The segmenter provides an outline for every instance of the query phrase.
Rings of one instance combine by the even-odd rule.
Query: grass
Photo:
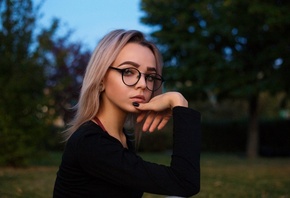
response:
[[[241,198],[290,198],[290,158],[262,158],[255,160],[248,160],[235,154],[203,154],[201,158],[201,192],[194,197],[201,198],[226,198],[230,197]],[[55,176],[61,156],[59,153],[51,153],[42,160],[33,162],[33,166],[26,168],[18,168],[4,167],[0,168],[0,198],[15,198],[19,197],[28,198],[47,198],[52,197],[52,193]],[[170,159],[168,154],[156,153],[150,154],[142,154],[143,158],[155,162],[168,164]],[[143,198],[158,198],[165,197],[145,193]]]
[[[240,157],[232,155],[205,155],[202,161],[202,169],[201,192],[197,197],[203,198],[218,197],[237,197],[244,198],[242,197],[253,198],[286,198],[290,197],[290,158],[263,158],[255,160],[246,160]]]

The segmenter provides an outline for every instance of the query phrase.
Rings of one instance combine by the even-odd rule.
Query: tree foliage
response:
[[[165,70],[169,76],[167,85],[172,88],[179,89],[191,98],[210,96],[215,96],[219,98],[234,97],[245,99],[249,101],[249,138],[247,151],[249,157],[256,157],[258,150],[258,118],[257,111],[259,103],[258,99],[259,93],[266,91],[274,94],[282,91],[288,93],[290,82],[289,78],[290,28],[290,2],[283,0],[268,1],[254,0],[210,0],[200,1],[184,0],[180,1],[172,0],[142,0],[141,7],[145,14],[141,21],[145,24],[156,27],[151,35],[159,43],[165,59]]]
[[[46,148],[56,147],[60,140],[57,136],[55,128],[58,127],[56,121],[70,118],[66,113],[68,108],[75,104],[82,79],[82,75],[90,55],[90,50],[84,50],[81,42],[70,42],[71,30],[65,36],[59,36],[57,31],[59,27],[59,20],[54,20],[49,28],[43,29],[37,32],[37,21],[39,16],[38,7],[34,6],[32,0],[10,1],[12,0],[0,0],[0,12],[1,16],[0,33],[0,39],[1,43],[0,50],[1,57],[0,62],[0,87],[1,91],[0,102],[0,165],[6,165],[19,166],[26,165],[29,158],[35,157],[38,152]]]
[[[33,31],[35,27],[35,9],[30,1],[18,1],[0,0],[1,21],[0,28],[1,28],[0,37],[1,44],[0,49],[1,58],[0,61],[0,90],[1,94],[0,99],[0,143],[1,147],[0,152],[0,164],[19,165],[25,164],[28,157],[30,157],[41,143],[40,141],[45,128],[42,121],[43,114],[42,110],[43,100],[43,91],[45,83],[43,68],[38,65],[36,59],[36,55],[31,48],[33,43]]]
[[[71,42],[69,39],[72,33],[70,30],[64,35],[59,35],[57,31],[60,25],[60,21],[58,19],[54,19],[50,28],[42,30],[37,39],[39,44],[38,52],[40,53],[40,64],[45,67],[46,87],[45,91],[50,100],[50,102],[47,107],[50,111],[57,112],[52,114],[60,117],[66,121],[70,120],[72,111],[69,111],[76,103],[78,99],[80,87],[81,86],[83,74],[91,54],[90,50],[84,48],[82,42]]]

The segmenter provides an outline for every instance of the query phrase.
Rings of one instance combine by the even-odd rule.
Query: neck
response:
[[[100,122],[103,126],[102,125],[103,130],[104,130],[111,134],[118,134],[123,133],[123,128],[125,120],[125,118],[123,119],[119,118],[115,115],[112,112],[112,115],[103,114],[98,112],[96,116],[97,120],[98,118]]]
[[[96,116],[99,120],[103,126],[104,130],[110,135],[118,140],[122,143],[123,147],[127,147],[126,142],[126,138],[123,132],[123,129],[125,121],[127,114],[119,109],[110,105],[106,105],[102,104],[101,103],[100,108]]]

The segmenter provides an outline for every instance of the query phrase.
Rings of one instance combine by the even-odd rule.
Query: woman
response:
[[[54,189],[54,197],[142,197],[143,192],[176,196],[191,196],[199,192],[200,184],[200,169],[199,165],[200,145],[200,113],[188,108],[188,102],[180,93],[172,92],[161,94],[161,88],[163,81],[161,75],[162,63],[161,56],[155,45],[146,40],[141,32],[135,31],[115,30],[106,35],[100,42],[93,54],[86,70],[75,117],[66,133],[67,144],[63,154],[62,161],[57,176]],[[136,122],[135,128],[142,124],[142,130],[152,132],[156,129],[162,129],[172,115],[173,117],[173,152],[170,166],[160,165],[145,161],[135,153],[132,142],[124,129],[125,124],[132,119]],[[136,136],[140,133],[136,130]]]

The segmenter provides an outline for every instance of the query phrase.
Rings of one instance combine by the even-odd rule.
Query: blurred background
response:
[[[285,0],[264,1],[260,0],[165,0],[156,1],[152,0],[93,1],[45,0],[0,0],[0,154],[0,166],[5,167],[28,167],[35,166],[34,162],[57,155],[57,165],[63,146],[61,134],[74,113],[71,109],[77,102],[84,71],[93,50],[100,38],[113,29],[137,29],[143,32],[149,40],[155,41],[161,51],[164,59],[163,75],[166,81],[164,87],[165,91],[180,90],[190,101],[190,106],[202,113],[202,152],[209,155],[229,154],[239,157],[243,162],[251,160],[289,159],[290,155],[290,38],[290,2]],[[143,153],[167,153],[171,146],[172,142],[170,124],[161,132],[143,135],[139,151]],[[289,190],[276,197],[289,197]],[[287,179],[283,185],[290,185]],[[283,163],[290,165],[289,160]]]

